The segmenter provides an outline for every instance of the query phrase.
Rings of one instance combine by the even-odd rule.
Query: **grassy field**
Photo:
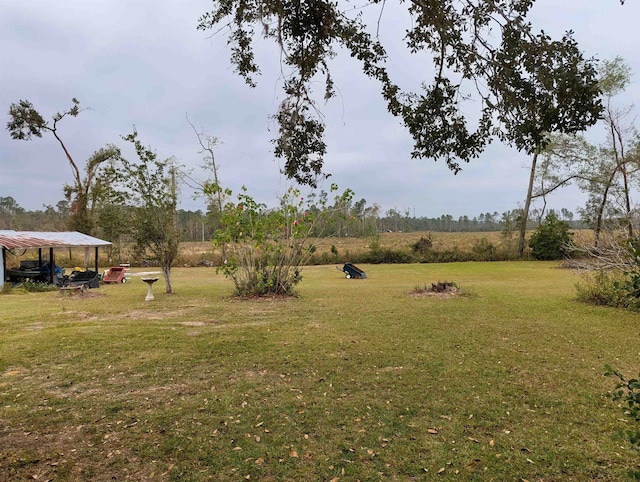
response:
[[[381,248],[402,249],[408,249],[423,236],[428,236],[432,239],[434,249],[445,249],[455,246],[462,250],[469,250],[474,243],[483,238],[497,245],[504,241],[500,232],[460,232],[456,233],[438,232],[429,233],[425,232],[412,232],[410,233],[379,233],[378,241]],[[316,245],[318,253],[329,253],[333,245],[339,253],[352,252],[359,252],[368,250],[372,240],[370,237],[324,237],[310,240],[310,244]],[[212,251],[212,242],[190,242],[181,244],[181,252],[186,257],[191,257]]]
[[[156,301],[145,303],[146,285],[134,277],[128,284],[104,286],[79,297],[57,292],[0,295],[0,480],[343,480],[413,480],[548,481],[622,480],[640,458],[619,433],[626,428],[621,409],[604,396],[615,381],[601,376],[607,363],[630,375],[638,374],[640,320],[637,314],[585,305],[575,302],[574,285],[577,275],[552,263],[517,262],[361,266],[367,273],[367,280],[348,280],[331,265],[305,268],[297,299],[243,300],[231,299],[232,285],[210,268],[174,269],[174,295],[163,294],[161,281],[154,286]],[[438,281],[456,281],[463,294],[446,297],[412,296],[415,287]]]

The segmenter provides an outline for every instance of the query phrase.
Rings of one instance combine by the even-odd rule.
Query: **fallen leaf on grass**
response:
[[[290,449],[289,452],[289,456],[293,458],[298,458],[299,456],[296,450]]]
[[[468,465],[467,463],[466,469],[467,471],[472,472],[473,470],[481,460],[479,459],[473,459]]]
[[[434,435],[439,433],[437,429],[433,428],[431,428],[426,431],[430,434],[434,434]]]

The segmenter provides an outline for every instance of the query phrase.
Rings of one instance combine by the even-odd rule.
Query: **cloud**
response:
[[[222,181],[236,191],[245,183],[258,200],[272,204],[289,183],[280,176],[280,163],[273,159],[271,142],[276,130],[270,118],[281,100],[278,55],[273,46],[261,45],[255,53],[263,71],[256,89],[249,88],[231,69],[225,36],[196,31],[197,19],[212,6],[208,0],[177,3],[168,0],[117,2],[103,0],[85,1],[5,0],[0,18],[0,66],[0,110],[6,114],[10,103],[29,98],[47,118],[68,107],[73,96],[92,108],[75,119],[65,119],[59,129],[75,158],[82,161],[107,142],[125,146],[120,137],[136,126],[143,142],[153,147],[160,157],[174,156],[196,173],[202,162],[197,140],[185,117],[187,113],[196,127],[222,139],[215,152]],[[388,113],[377,83],[363,76],[356,62],[341,54],[332,63],[338,97],[320,108],[327,121],[327,170],[342,188],[352,187],[357,197],[388,208],[409,209],[419,215],[434,217],[447,213],[457,216],[514,209],[524,198],[528,175],[528,159],[523,155],[496,143],[455,177],[443,163],[411,158],[412,140],[400,123]],[[640,9],[637,3],[628,2],[623,8],[616,1],[585,2],[581,0],[536,0],[532,18],[535,25],[556,36],[572,28],[586,54],[607,58],[622,54],[637,73],[640,68],[631,40]],[[71,171],[59,146],[52,137],[25,142],[13,141],[4,130],[0,134],[0,196],[12,196],[26,209],[38,209],[44,204],[56,204],[62,197],[62,185],[71,180]],[[380,35],[390,42],[390,68],[405,86],[416,87],[431,75],[429,55],[407,55],[399,26],[409,21],[406,15],[388,7],[380,25]],[[584,201],[578,192],[552,198],[572,209]],[[202,201],[193,201],[185,188],[183,208],[204,209]],[[630,101],[638,101],[637,81],[629,87]],[[379,10],[371,8],[366,14],[377,19]]]

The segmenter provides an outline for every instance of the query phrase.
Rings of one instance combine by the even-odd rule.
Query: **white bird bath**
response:
[[[152,286],[159,278],[155,277],[157,278],[141,278],[143,282],[147,283],[148,287],[148,291],[146,296],[145,301],[150,301],[154,300],[154,296],[152,290]]]

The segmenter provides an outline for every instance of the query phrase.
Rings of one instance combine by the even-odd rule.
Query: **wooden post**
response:
[[[50,284],[54,284],[55,266],[54,251],[53,247],[49,248],[49,254],[50,274]]]

